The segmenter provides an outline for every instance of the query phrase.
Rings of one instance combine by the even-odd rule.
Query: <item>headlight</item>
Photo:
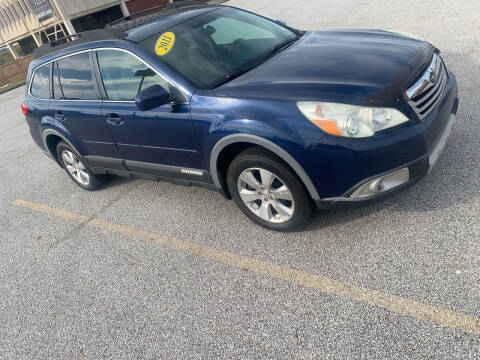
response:
[[[396,109],[388,108],[366,107],[324,102],[298,102],[297,105],[299,109],[308,119],[325,132],[334,135],[352,138],[360,138],[371,137],[377,132],[390,128],[409,121],[407,117]]]

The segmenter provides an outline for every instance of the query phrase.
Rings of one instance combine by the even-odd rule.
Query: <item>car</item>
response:
[[[22,109],[34,140],[43,151],[60,165],[77,185],[86,190],[95,190],[103,185],[109,175],[132,176],[155,180],[166,180],[185,185],[197,185],[216,190],[235,202],[245,215],[258,224],[275,231],[298,231],[305,226],[314,210],[348,208],[374,203],[411,186],[427,174],[439,157],[454,124],[458,106],[456,78],[447,68],[438,49],[429,42],[408,35],[378,30],[342,30],[300,31],[280,22],[230,6],[200,4],[184,1],[144,14],[133,14],[101,30],[89,31],[37,48],[28,72],[27,90]]]

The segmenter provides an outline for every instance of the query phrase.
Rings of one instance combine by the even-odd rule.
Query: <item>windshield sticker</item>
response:
[[[155,50],[156,54],[160,56],[163,56],[170,52],[170,51],[173,47],[175,43],[175,34],[172,32],[169,32],[162,34],[158,39],[156,43]]]

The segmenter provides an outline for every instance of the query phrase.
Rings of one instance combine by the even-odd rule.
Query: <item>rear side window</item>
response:
[[[160,76],[144,63],[132,55],[122,51],[114,50],[101,50],[97,52],[99,66],[104,86],[109,100],[116,101],[134,101],[139,92],[155,84],[162,86],[165,90],[169,91],[169,84]]]
[[[37,98],[41,99],[50,100],[50,64],[48,64],[38,68],[35,72],[33,76],[31,88],[31,95]]]
[[[54,64],[54,72],[53,76],[54,88],[54,99],[71,100],[98,100],[99,96],[95,84],[92,71],[89,53],[79,53],[81,54],[74,55],[57,60],[56,64]]]

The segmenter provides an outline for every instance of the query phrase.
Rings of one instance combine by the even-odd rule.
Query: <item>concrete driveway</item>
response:
[[[233,0],[228,3],[255,11],[302,29],[346,28],[383,28],[416,33],[435,43],[441,49],[448,68],[457,74],[461,101],[456,127],[434,171],[417,186],[384,203],[369,208],[343,212],[319,211],[308,228],[297,234],[284,234],[267,231],[249,222],[234,205],[212,191],[116,177],[104,190],[93,193],[81,191],[54,162],[45,157],[32,141],[20,110],[24,87],[0,96],[0,359],[283,359],[480,359],[480,125],[480,59],[480,1],[427,0],[423,1],[344,0],[340,1]]]

